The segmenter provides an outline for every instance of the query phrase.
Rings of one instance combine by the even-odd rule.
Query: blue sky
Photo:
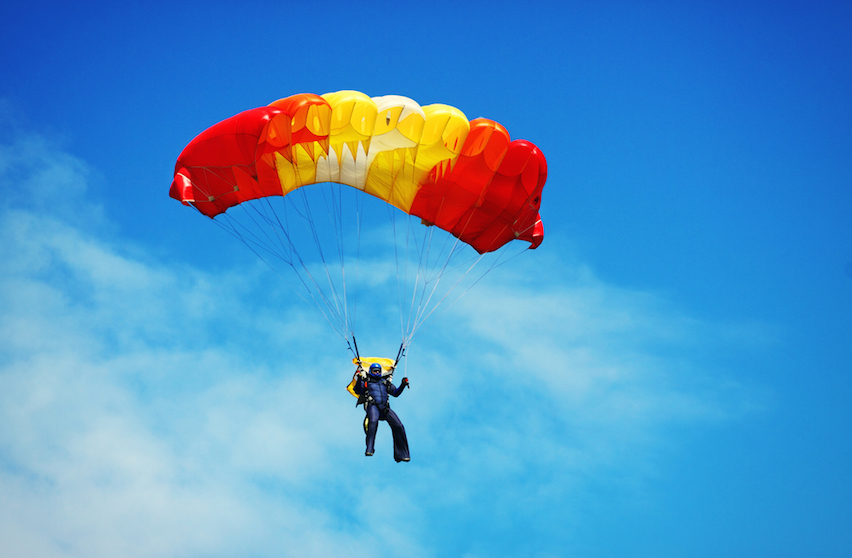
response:
[[[161,3],[34,2],[0,7],[0,522],[0,547],[11,557],[448,556],[849,556],[852,344],[852,163],[852,6],[847,2],[640,2],[467,3]],[[197,133],[228,116],[291,94],[343,89],[451,104],[471,117],[491,117],[543,149],[550,169],[542,203],[545,243],[492,272],[414,341],[404,365],[414,387],[393,403],[409,434],[413,461],[398,465],[391,459],[390,430],[380,424],[376,457],[364,458],[361,414],[343,388],[350,378],[349,353],[327,324],[238,242],[167,195],[176,157]],[[395,351],[396,330],[363,332],[377,352]]]

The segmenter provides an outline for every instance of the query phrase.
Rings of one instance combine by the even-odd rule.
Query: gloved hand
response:
[[[404,388],[405,387],[409,387],[410,389],[410,384],[408,378],[406,377],[404,377],[401,382]]]

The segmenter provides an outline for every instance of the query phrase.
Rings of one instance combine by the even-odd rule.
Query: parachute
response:
[[[394,95],[371,97],[356,91],[340,91],[323,95],[297,94],[236,115],[210,127],[189,143],[177,159],[170,196],[214,219],[266,261],[277,260],[296,272],[295,290],[306,300],[312,299],[331,325],[347,340],[354,337],[354,312],[350,307],[345,262],[354,258],[344,248],[354,242],[355,260],[367,253],[360,244],[365,221],[372,227],[378,212],[362,198],[365,193],[427,226],[429,232],[397,224],[398,214],[389,211],[385,221],[398,239],[392,252],[399,277],[409,274],[408,263],[401,264],[401,254],[414,250],[413,283],[399,291],[404,347],[447,294],[436,294],[436,286],[450,269],[461,269],[464,277],[469,271],[466,265],[455,263],[468,246],[474,250],[473,263],[515,240],[528,242],[527,248],[537,248],[543,240],[543,227],[539,211],[548,168],[543,153],[528,140],[511,140],[506,128],[484,117],[469,121],[459,109],[439,103],[422,107],[410,98]],[[440,247],[441,261],[437,264],[431,254],[435,227],[457,239]],[[333,278],[329,266],[332,257],[341,263],[340,278]],[[236,208],[243,208],[248,216],[238,223],[230,220]],[[354,233],[342,228],[351,209],[354,213]],[[330,233],[335,238],[327,245],[319,237]],[[340,186],[351,186],[352,202]],[[325,267],[324,271],[314,265],[318,259]]]

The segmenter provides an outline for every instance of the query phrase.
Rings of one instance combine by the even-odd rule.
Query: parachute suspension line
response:
[[[213,222],[223,230],[227,232],[239,240],[274,272],[298,296],[307,304],[311,304],[305,296],[294,286],[272,265],[261,254],[246,238],[237,228],[233,219],[228,219],[228,214],[222,214],[226,219],[227,225],[219,219],[213,219]],[[274,255],[292,267],[296,273],[297,277],[317,308],[335,332],[346,340],[345,333],[337,326],[332,321],[323,308],[319,303],[310,288],[306,283],[303,277],[299,274],[294,265],[279,255],[272,251],[261,243],[256,245],[264,248],[273,255]],[[257,243],[257,236],[252,233],[255,238],[254,242]],[[306,271],[310,278],[310,273]]]
[[[310,280],[330,314],[335,316],[339,326],[333,328],[340,331],[343,337],[347,338],[345,322],[336,304],[332,304],[324,290],[314,278],[307,265],[302,259],[290,234],[288,203],[287,198],[281,198],[283,218],[283,223],[280,214],[273,209],[269,198],[262,198],[261,204],[267,207],[270,215],[275,217],[266,217],[262,215],[256,205],[250,205],[277,234],[283,250],[288,250],[292,256],[289,264],[296,274],[301,278],[299,271],[292,260],[295,257]],[[293,204],[294,211],[313,228],[315,233],[315,224],[312,219],[310,212],[302,212]],[[337,295],[332,286],[332,298],[336,301]],[[309,293],[313,296],[312,290],[306,286]],[[326,316],[325,311],[320,307],[320,311]],[[283,233],[284,239],[280,238]]]
[[[346,324],[336,304],[332,305],[322,287],[316,281],[305,263],[299,254],[293,242],[289,233],[290,227],[289,223],[286,198],[282,198],[284,220],[283,224],[278,213],[274,210],[269,202],[269,198],[265,198],[264,201],[267,205],[271,214],[275,216],[275,220],[269,219],[268,223],[276,231],[281,231],[287,240],[287,246],[281,241],[282,246],[289,247],[289,250],[298,260],[305,273],[310,279],[317,293],[319,294],[329,313],[335,316],[339,326],[333,329],[339,330],[344,338],[348,337],[346,330]],[[310,213],[302,214],[294,205],[294,209],[305,221],[310,219]],[[297,275],[301,277],[297,268],[291,262],[291,267]],[[332,297],[336,300],[337,296],[332,284]],[[309,222],[315,231],[314,222],[311,219]],[[320,310],[325,316],[326,312],[320,307]],[[311,289],[306,286],[307,290],[313,295]]]
[[[438,254],[435,258],[435,262],[444,261],[443,256],[444,250],[446,250],[450,242],[453,237],[449,234],[444,236],[444,242]],[[451,260],[455,253],[460,253],[462,250],[456,251],[456,247],[458,246],[458,239],[456,239],[453,244],[447,256],[447,261]],[[431,244],[431,238],[430,241]]]
[[[406,260],[411,259],[412,263],[416,262],[414,286],[412,286],[411,297],[407,315],[407,320],[403,337],[405,339],[409,338],[414,325],[414,320],[423,301],[422,293],[426,288],[428,283],[429,263],[429,248],[434,237],[434,227],[429,227],[424,231],[421,239],[417,238],[417,230],[412,219],[408,220],[407,240],[412,240],[406,244]],[[414,252],[414,257],[407,256],[410,251]]]
[[[345,319],[345,314],[341,307],[340,297],[335,286],[329,270],[328,263],[324,254],[311,208],[303,189],[298,189],[304,210],[306,228],[313,240],[324,269],[328,283],[333,303],[333,309],[331,308],[343,325],[343,329],[348,329]],[[291,192],[291,196],[296,192]]]
[[[406,315],[410,324],[411,308],[407,314],[405,310],[406,306],[405,301],[407,297],[409,255],[412,237],[416,237],[413,225],[413,217],[406,215],[405,226],[404,236],[401,230],[402,227],[398,227],[395,208],[388,204],[386,205],[393,233],[395,262],[397,271],[397,288],[400,324],[400,332],[402,339],[402,346],[406,345],[407,336],[406,331]],[[417,284],[416,281],[411,295],[416,294]],[[404,240],[404,251],[400,254],[401,245]],[[419,280],[420,272],[415,279]],[[412,306],[415,299],[413,295]]]
[[[500,260],[507,251],[505,246],[498,250],[500,253],[498,257],[485,271],[456,298],[445,307],[442,310],[433,320],[434,321],[438,319],[469,291],[491,271],[511,261],[530,249],[529,247],[524,248],[508,258],[504,261],[500,262]],[[468,274],[484,255],[483,253],[464,275]],[[431,315],[442,302],[438,302],[429,314]],[[452,288],[444,297],[448,296],[452,290]],[[423,321],[429,318],[428,314]],[[409,341],[413,340],[413,334]]]
[[[457,238],[450,253],[441,270],[436,277],[433,287],[425,304],[421,304],[415,323],[410,334],[413,338],[416,329],[427,319],[443,301],[468,274],[478,262],[482,259],[483,255],[480,255],[473,264],[469,267],[465,273],[460,276],[456,282],[432,308],[424,317],[424,312],[428,311],[428,306],[445,272],[450,260],[458,245],[459,241]]]
[[[468,275],[484,256],[482,253],[476,260],[458,279],[453,285],[429,311],[425,316],[419,317],[418,323],[418,327],[427,321],[428,319],[443,302],[455,289],[462,280]],[[455,302],[463,296],[463,293],[441,312],[440,316]],[[413,338],[413,331],[412,336]]]
[[[341,277],[343,285],[343,300],[347,324],[350,332],[354,336],[355,321],[354,320],[354,305],[350,313],[349,302],[349,297],[346,279],[345,256],[345,238],[343,226],[343,195],[342,186],[338,184],[333,184],[331,189],[333,194],[332,199],[334,203],[338,234],[337,238],[341,269]]]
[[[443,252],[446,247],[447,243],[451,237],[449,235],[445,236],[444,245],[435,257],[432,253],[432,247],[435,240],[435,227],[430,227],[428,233],[424,238],[423,247],[421,251],[422,256],[421,265],[423,280],[423,286],[420,292],[414,324],[416,324],[416,316],[421,313],[424,305],[428,305],[428,298],[426,298],[426,293],[428,288],[435,280],[439,276],[440,272],[436,272],[437,267],[441,265]],[[433,289],[437,287],[437,283],[433,285]]]
[[[334,329],[342,331],[341,335],[345,338],[347,337],[345,325],[338,308],[336,304],[332,305],[327,294],[314,278],[309,269],[299,254],[289,232],[290,228],[287,207],[287,198],[282,198],[284,218],[283,224],[280,217],[273,209],[267,198],[263,199],[267,204],[271,212],[275,217],[274,221],[270,220],[269,223],[275,231],[280,230],[287,240],[290,251],[298,260],[305,273],[310,279],[316,291],[319,295],[326,307],[329,314],[334,315],[339,325]],[[311,215],[301,213],[294,206],[294,210],[304,219],[309,219]],[[295,266],[291,264],[294,272],[300,275],[298,270]],[[336,294],[333,290],[332,284],[332,298],[336,300]],[[327,313],[320,308],[321,312],[325,315]],[[309,222],[313,225],[313,221]]]
[[[403,340],[405,335],[404,326],[403,306],[404,290],[406,282],[407,264],[407,257],[403,265],[403,274],[400,273],[399,242],[396,224],[396,217],[394,212],[389,203],[387,207],[388,214],[390,218],[394,241],[394,252],[397,275],[397,300],[399,308],[399,313],[401,333]],[[406,253],[407,251],[407,232],[406,234]]]
[[[360,274],[359,268],[360,262],[360,244],[363,219],[364,196],[360,196],[353,192],[353,197],[355,201],[356,239],[355,276],[356,282]],[[352,328],[354,332],[357,305],[357,288],[356,290],[353,302],[353,319]]]
[[[422,303],[422,296],[418,297],[418,292],[425,289],[428,271],[428,252],[426,248],[431,241],[434,233],[434,228],[430,227],[422,231],[422,238],[418,239],[418,230],[413,219],[409,218],[406,231],[406,266],[411,260],[414,278],[410,295],[406,292],[405,297],[410,296],[410,301],[407,305],[406,323],[403,330],[402,340],[406,344],[412,329],[412,320],[420,307],[416,304]]]
[[[398,302],[399,306],[401,335],[402,341],[394,365],[394,369],[401,358],[405,356],[405,351],[408,344],[408,328],[411,322],[412,310],[417,291],[417,287],[423,274],[423,263],[421,258],[418,263],[418,268],[411,294],[413,300],[406,318],[405,311],[405,302],[407,298],[409,263],[411,246],[417,246],[416,232],[414,226],[414,217],[406,211],[405,226],[403,264],[402,274],[400,274],[399,249],[399,239],[397,231],[395,208],[388,204],[387,208],[391,218],[394,240],[394,252],[396,261],[398,289]],[[387,199],[394,199],[396,181],[391,182],[391,192]],[[430,234],[433,232],[430,226]]]
[[[417,289],[422,275],[423,265],[422,256],[423,250],[418,251],[421,256],[413,289],[411,304],[406,313],[406,302],[407,297],[409,256],[413,239],[416,247],[417,241],[413,222],[414,218],[410,215],[406,215],[404,231],[398,223],[395,208],[387,203],[386,207],[391,225],[393,236],[394,254],[397,273],[397,298],[399,310],[400,328],[400,333],[402,340],[400,348],[400,356],[407,345],[407,329],[406,320],[410,326]]]
[[[260,226],[257,218],[253,215],[244,207],[240,207],[240,209],[254,225],[256,231],[260,231],[262,234],[255,232],[242,223],[235,219],[231,219],[231,215],[226,213],[222,218],[228,221],[232,231],[232,234],[236,234],[239,239],[248,245],[252,244],[258,248],[267,252],[271,255],[292,266],[292,260],[287,259],[283,251],[275,251],[275,245],[276,243],[267,231],[265,227]],[[263,215],[255,208],[255,211],[263,221],[268,221],[267,217]],[[241,234],[237,229],[238,224],[243,231]],[[213,220],[218,224],[222,225],[221,220]]]
[[[429,306],[448,267],[455,255],[462,251],[457,251],[459,244],[459,239],[464,233],[475,213],[471,212],[461,231],[455,237],[455,241],[441,268],[434,277],[426,277],[414,323],[408,333],[409,341],[413,339],[417,331],[430,317],[443,302],[456,288],[463,279],[468,276],[475,266],[481,261],[484,254],[480,254],[444,295],[430,309]],[[493,263],[480,277],[438,315],[442,315],[474,285],[494,267]],[[426,285],[434,279],[434,283],[428,297],[423,301],[426,290]],[[429,251],[431,247],[431,236],[426,251],[427,271],[428,267]],[[449,236],[437,256],[440,258],[449,240]],[[444,196],[438,209],[439,215],[446,198]],[[483,191],[488,188],[487,184]]]
[[[340,265],[340,273],[342,285],[342,299],[343,319],[347,331],[347,335],[354,335],[354,326],[349,314],[346,279],[345,268],[343,222],[341,186],[338,184],[330,183],[328,187],[330,195],[326,195],[325,189],[322,189],[322,196],[330,222],[330,229],[334,231],[334,235],[336,243],[337,253]]]
[[[424,270],[428,266],[423,259],[424,251],[421,247],[417,252],[418,256],[418,266],[411,295],[411,302],[406,313],[404,302],[407,298],[409,254],[413,243],[416,247],[418,243],[413,223],[413,218],[410,214],[405,221],[404,250],[403,254],[402,269],[400,269],[400,254],[401,234],[398,229],[395,212],[389,203],[387,207],[392,227],[394,239],[394,252],[397,271],[398,297],[402,346],[406,345],[409,330],[411,326],[411,317],[415,315],[414,306],[417,299],[417,293],[422,277],[425,283]],[[424,234],[424,243],[426,240],[426,234]]]
[[[271,265],[246,238],[243,234],[240,233],[235,225],[232,221],[227,219],[227,214],[221,214],[219,219],[213,219],[213,223],[242,242],[263,262],[280,276],[274,266]],[[298,296],[307,303],[307,301],[298,290],[291,286]],[[283,260],[277,253],[269,251],[271,254]],[[310,292],[303,280],[302,285]],[[258,244],[259,247],[267,248],[261,244]],[[227,226],[222,220],[227,220]],[[284,281],[290,286],[288,281]]]
[[[450,250],[439,271],[432,277],[428,277],[429,265],[429,260],[434,231],[430,229],[429,240],[425,247],[425,265],[426,275],[413,323],[409,324],[408,337],[412,338],[419,327],[434,311],[449,294],[453,291],[460,281],[464,279],[476,263],[481,259],[481,255],[476,260],[472,266],[466,271],[435,305],[430,311],[429,305],[453,256],[458,253],[459,239],[464,230],[456,237]],[[442,259],[442,255],[450,241],[448,235],[436,259],[436,263]],[[425,300],[427,284],[434,281],[432,288]],[[438,209],[439,215],[446,198],[444,196]],[[423,251],[421,251],[421,260],[420,269],[424,270],[423,257]],[[470,222],[470,217],[464,227]]]
[[[414,217],[406,215],[404,237],[397,226],[393,209],[388,206],[388,210],[391,214],[394,233],[395,254],[397,261],[398,297],[402,343],[406,345],[412,317],[415,313],[414,305],[417,299],[417,293],[425,279],[425,266],[423,258],[424,251],[422,247],[417,249],[419,244],[414,223]],[[412,246],[417,257],[417,265],[412,287],[410,303],[406,303],[408,296],[407,290],[409,282],[409,264],[412,259]],[[404,250],[402,256],[402,271],[400,274],[400,252],[401,236],[404,241]],[[428,235],[424,234],[423,242]]]
[[[354,337],[354,316],[350,314],[346,276],[344,241],[342,191],[340,185],[332,185],[332,200],[334,204],[338,234],[337,237],[341,271],[341,278],[343,286],[343,298],[346,321],[349,331]]]
[[[500,253],[487,269],[454,300],[442,310],[435,320],[442,315],[456,302],[460,299],[492,270],[505,264],[517,257],[524,252],[529,249],[528,247],[518,252],[504,261],[500,261],[507,252],[507,247],[505,246],[499,250]],[[462,279],[468,275],[479,262],[485,254],[481,254],[476,260],[468,269],[432,308],[422,319],[418,319],[417,327],[426,322],[432,314],[443,302],[456,287]],[[463,234],[473,217],[472,212],[459,235]],[[458,236],[455,244],[448,258],[448,264],[458,243]],[[521,233],[525,232],[536,225],[532,224],[525,229]],[[413,340],[415,332],[411,331],[409,341]],[[509,228],[510,224],[506,223],[501,232]],[[527,199],[527,203],[532,197],[531,193]],[[444,268],[438,278],[444,274]]]
[[[417,293],[416,290],[412,294],[412,303],[409,316],[408,337],[410,338],[419,326],[418,321],[424,310],[424,305],[428,306],[432,294],[440,282],[440,278],[446,269],[446,265],[452,257],[458,242],[457,237],[440,271],[433,275],[430,264],[431,248],[434,237],[434,227],[430,227],[429,234],[424,236],[424,244],[419,251],[420,255],[418,274],[418,278],[423,275],[423,289],[420,294],[416,312],[414,310]],[[435,261],[436,264],[441,261],[443,253],[449,243],[451,236],[447,235]],[[424,299],[427,287],[434,280],[433,290],[429,297],[424,304]],[[447,197],[443,197],[437,213],[440,213],[446,198]],[[411,316],[415,316],[412,324],[411,320]],[[426,238],[428,236],[428,243]]]
[[[412,301],[412,311],[410,315],[408,335],[410,336],[417,327],[418,319],[423,312],[424,306],[428,306],[431,295],[426,299],[426,292],[430,283],[434,282],[433,287],[433,292],[437,287],[440,281],[434,281],[435,276],[430,278],[431,268],[431,249],[434,238],[434,227],[430,227],[428,235],[424,235],[423,244],[420,253],[418,275],[423,277],[423,286],[419,293],[417,301],[416,311],[414,311],[414,298]],[[410,320],[413,316],[413,321]]]

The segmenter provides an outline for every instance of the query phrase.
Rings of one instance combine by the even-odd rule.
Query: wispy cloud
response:
[[[582,523],[582,510],[596,507],[602,486],[617,491],[628,500],[642,501],[659,466],[677,442],[671,433],[740,418],[764,405],[764,394],[727,376],[708,356],[723,346],[729,352],[754,350],[753,340],[731,342],[724,324],[709,324],[689,317],[659,296],[607,285],[581,264],[548,262],[549,256],[536,256],[533,263],[491,277],[463,298],[444,322],[434,327],[424,349],[414,348],[418,363],[433,365],[414,387],[427,392],[428,407],[412,421],[429,441],[436,483],[451,476],[460,488],[445,497],[445,507],[456,501],[478,506],[494,521],[493,534],[520,524],[537,531]],[[755,336],[766,334],[762,327],[754,324]],[[542,517],[540,509],[561,510]]]
[[[301,555],[341,554],[340,542],[323,537],[310,517],[323,512],[259,490],[262,478],[286,479],[285,488],[327,473],[330,452],[342,442],[333,425],[345,418],[322,376],[285,377],[265,363],[246,365],[253,346],[279,338],[310,345],[319,328],[293,312],[285,323],[271,313],[246,316],[239,303],[256,287],[251,273],[213,276],[193,269],[171,269],[130,256],[120,240],[103,234],[103,223],[79,222],[69,207],[43,204],[59,183],[72,186],[63,200],[73,199],[76,210],[93,210],[85,199],[86,164],[54,149],[50,172],[18,172],[45,162],[32,154],[49,144],[33,138],[2,150],[3,192],[20,187],[31,193],[4,207],[0,221],[2,359],[0,363],[0,491],[4,496],[0,537],[9,556],[80,556],[231,555],[245,548],[257,553],[280,547],[279,537],[296,543]],[[317,413],[314,404],[333,411]],[[313,366],[329,366],[321,358]],[[284,370],[297,363],[281,363]]]
[[[92,169],[35,135],[0,148],[0,186],[7,193],[0,217],[0,489],[0,545],[12,556],[308,556],[390,554],[427,557],[447,548],[469,548],[454,539],[460,521],[502,540],[501,529],[519,521],[534,532],[577,517],[591,485],[639,482],[651,470],[668,426],[731,419],[753,402],[753,394],[706,365],[700,358],[709,338],[724,339],[723,327],[699,322],[655,296],[606,285],[580,264],[558,263],[536,253],[523,273],[502,267],[464,297],[411,348],[410,373],[414,387],[395,402],[411,437],[414,461],[397,467],[389,457],[389,430],[381,428],[377,456],[365,462],[359,412],[343,389],[352,371],[342,351],[327,350],[336,341],[319,316],[296,301],[286,314],[257,302],[271,290],[265,267],[222,273],[160,263],[140,247],[102,231],[111,227],[85,193]],[[382,521],[383,537],[377,549],[362,522],[378,509],[394,511]],[[480,516],[472,518],[458,506],[474,502]],[[446,541],[432,542],[433,532],[447,532]],[[55,205],[57,187],[67,193],[63,202]]]

